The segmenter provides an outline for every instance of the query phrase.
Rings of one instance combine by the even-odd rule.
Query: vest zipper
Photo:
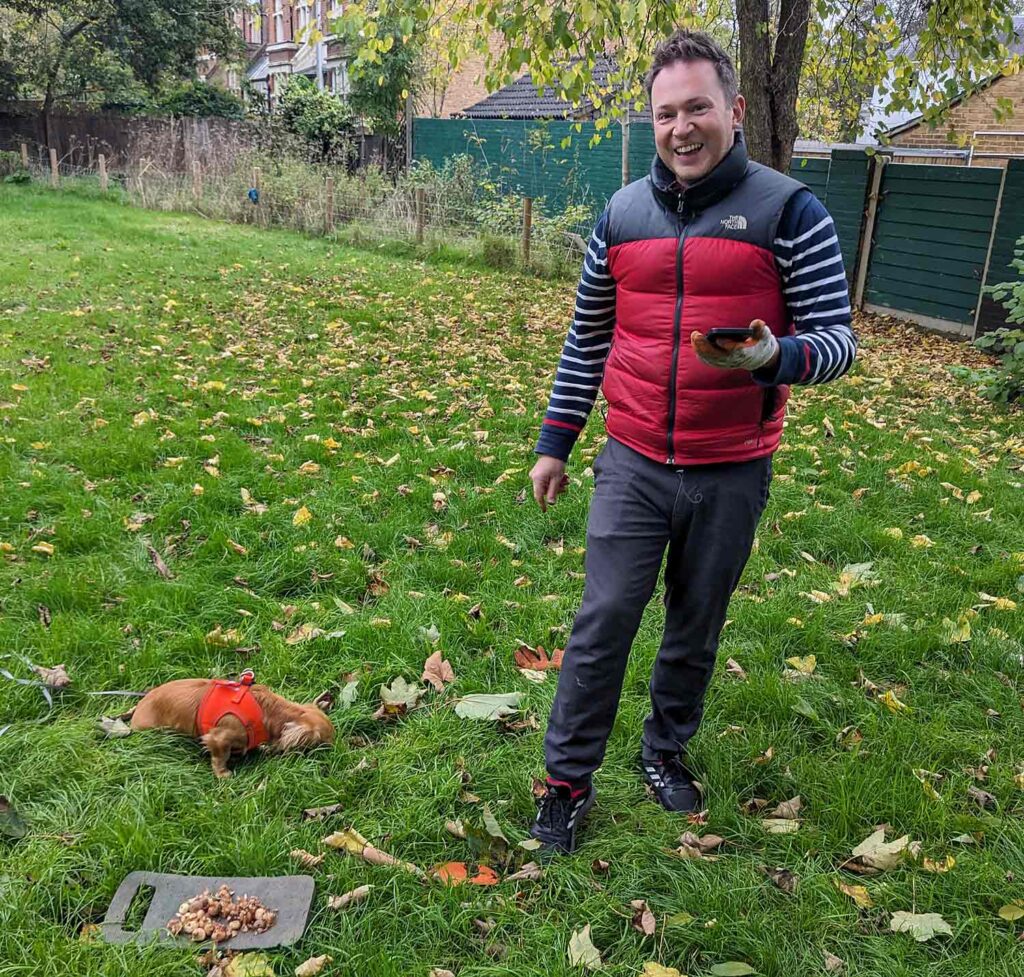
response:
[[[670,374],[668,426],[667,430],[667,464],[675,464],[674,445],[674,436],[677,393],[678,362],[681,339],[681,317],[684,287],[682,265],[683,252],[686,233],[686,224],[684,223],[677,243],[676,260],[676,278],[677,292],[674,316],[673,337],[673,353]],[[677,212],[682,215],[684,204],[683,197],[679,198]]]

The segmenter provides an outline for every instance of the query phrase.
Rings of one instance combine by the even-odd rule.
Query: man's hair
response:
[[[722,47],[710,36],[702,32],[680,29],[657,45],[654,52],[651,66],[645,78],[645,88],[650,102],[654,80],[663,69],[677,62],[691,62],[705,60],[713,64],[726,97],[727,103],[730,107],[738,94],[736,71],[732,60]]]

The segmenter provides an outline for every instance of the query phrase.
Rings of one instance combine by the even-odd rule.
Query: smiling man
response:
[[[585,593],[566,650],[545,741],[548,780],[531,833],[550,851],[573,851],[579,824],[594,801],[593,774],[601,763],[616,713],[629,652],[665,558],[665,628],[650,682],[651,709],[641,736],[639,769],[655,798],[671,812],[696,809],[701,797],[685,757],[685,747],[698,728],[729,601],[746,563],[769,492],[772,456],[779,445],[789,385],[828,382],[846,373],[856,354],[845,273],[831,216],[802,183],[748,160],[741,129],[745,106],[729,57],[711,38],[682,30],[658,45],[646,80],[657,152],[649,176],[615,193],[590,238],[571,324],[536,450],[539,457],[531,473],[535,497],[543,510],[567,487],[566,462],[602,387],[607,403],[607,443],[594,463],[595,487],[588,520]],[[706,338],[715,327],[751,327],[754,333],[742,342]]]

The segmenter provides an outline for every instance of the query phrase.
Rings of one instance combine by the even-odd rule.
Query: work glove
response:
[[[778,341],[764,321],[756,319],[749,323],[754,330],[754,336],[750,339],[740,342],[723,339],[713,343],[697,330],[691,332],[691,343],[699,359],[706,364],[717,368],[756,370],[776,362],[779,351]]]

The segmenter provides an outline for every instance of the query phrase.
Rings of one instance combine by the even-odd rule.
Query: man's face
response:
[[[653,82],[651,101],[655,142],[659,157],[672,171],[681,185],[685,186],[708,174],[725,156],[734,144],[734,128],[742,122],[745,106],[743,97],[738,95],[732,104],[728,103],[713,63],[706,60],[688,62],[674,62],[660,71]]]

